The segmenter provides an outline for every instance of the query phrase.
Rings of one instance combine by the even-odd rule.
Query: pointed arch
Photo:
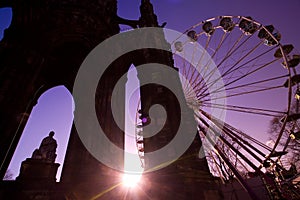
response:
[[[59,180],[65,157],[65,155],[70,134],[73,118],[74,104],[72,96],[68,89],[62,85],[60,86],[56,86],[49,89],[40,95],[35,106],[34,106],[24,129],[22,135],[9,166],[7,171],[8,171],[12,174],[11,179],[15,179],[18,175],[21,163],[21,162],[27,158],[30,158],[34,150],[39,147],[41,140],[48,135],[49,131],[53,130],[55,133],[54,137],[57,141],[58,145],[57,150],[57,154],[56,163],[62,164],[61,165],[58,170],[57,176],[57,180]]]
[[[124,151],[137,155],[133,157],[127,157],[125,153],[124,158],[124,171],[130,173],[135,173],[139,174],[143,172],[142,164],[138,154],[137,144],[136,143],[136,112],[140,105],[139,104],[140,97],[139,82],[137,75],[137,71],[134,65],[131,65],[127,73],[127,80],[125,90],[126,88],[125,107],[125,124],[124,147]]]

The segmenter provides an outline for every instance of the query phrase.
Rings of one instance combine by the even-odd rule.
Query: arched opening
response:
[[[12,9],[10,7],[6,7],[4,8],[0,8],[0,42],[3,39],[4,35],[4,30],[8,28],[10,26],[12,19]]]
[[[143,170],[141,159],[138,153],[136,133],[136,119],[137,109],[139,108],[140,104],[139,105],[140,98],[139,81],[137,75],[137,71],[134,65],[131,65],[128,71],[127,76],[128,80],[126,84],[125,113],[125,134],[124,143],[125,141],[124,147],[125,151],[124,160],[124,171],[125,173],[124,178],[125,184],[129,186],[133,186],[139,179]],[[132,157],[127,156],[126,152],[130,153],[136,155]]]
[[[68,142],[70,136],[70,132],[73,120],[74,102],[71,94],[66,87],[62,86],[57,86],[50,89],[43,93],[38,100],[38,103],[34,107],[30,115],[19,142],[9,166],[4,179],[9,180],[13,180],[19,175],[20,165],[26,158],[30,158],[34,150],[39,147],[41,142],[44,137],[48,136],[49,132],[53,130],[55,133],[54,138],[56,139],[58,146],[56,152],[57,156],[55,162],[60,164],[56,178],[59,182]]]

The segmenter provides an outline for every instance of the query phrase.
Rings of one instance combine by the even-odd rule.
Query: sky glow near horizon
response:
[[[275,2],[270,0],[266,1],[257,0],[253,1],[239,0],[222,1],[216,0],[205,0],[201,1],[195,0],[152,0],[155,12],[158,17],[159,23],[167,22],[166,28],[168,28],[183,32],[192,25],[212,17],[223,15],[236,15],[251,16],[259,22],[265,25],[272,24],[279,30],[282,35],[281,43],[286,44],[292,43],[295,47],[300,50],[300,39],[299,41],[300,29],[298,19],[300,19],[300,1],[294,0]],[[64,154],[69,136],[73,113],[73,109],[71,94],[62,87],[58,87],[43,94],[39,100],[39,102],[33,110],[30,116],[30,120],[26,126],[18,147],[9,168],[13,173],[14,177],[18,176],[20,162],[31,156],[34,149],[38,147],[42,139],[48,135],[50,129],[56,131],[55,137],[58,143],[58,156],[57,160],[61,165],[59,170],[62,169]],[[130,4],[127,0],[119,0],[118,5],[118,12],[119,16],[130,19],[138,19],[140,0],[130,0]],[[4,29],[8,27],[9,21],[11,21],[11,15],[8,9],[0,9],[0,41],[2,38],[2,33]],[[264,125],[255,125],[250,128],[254,129],[254,137],[265,142],[269,138],[265,131],[269,128]],[[68,108],[63,112],[57,112],[53,114],[54,118],[50,116],[51,110],[38,111],[43,104],[45,107],[54,106],[52,110],[61,111],[61,107]],[[248,122],[237,122],[247,126]],[[68,119],[67,122],[61,123],[62,119]],[[278,105],[279,110],[286,106]],[[130,74],[134,77],[134,69]],[[133,136],[126,137],[128,141]],[[34,118],[40,120],[34,122]],[[125,130],[130,132],[127,126]],[[46,125],[46,121],[51,123]],[[35,124],[35,129],[32,125]],[[256,101],[251,99],[249,101]],[[65,116],[63,118],[56,118]]]

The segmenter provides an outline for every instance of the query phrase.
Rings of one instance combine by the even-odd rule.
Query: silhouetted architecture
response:
[[[42,160],[46,162],[54,163],[55,159],[57,155],[56,154],[57,143],[55,139],[53,138],[54,134],[54,130],[49,133],[49,136],[45,137],[42,141],[39,148],[34,150],[32,157],[34,159],[38,159]]]
[[[35,149],[33,153],[31,158],[27,158],[26,160],[22,162],[19,177],[16,178],[31,181],[32,179],[36,179],[46,181],[56,181],[56,175],[59,165],[58,163],[54,163],[56,156],[57,141],[53,138],[55,132],[51,131],[48,136],[43,139],[39,148],[40,149]]]
[[[0,65],[2,69],[0,88],[0,130],[2,138],[0,142],[1,177],[3,177],[28,119],[27,117],[41,94],[48,89],[58,85],[65,85],[71,92],[78,69],[83,60],[94,47],[107,38],[120,32],[119,23],[126,24],[132,27],[159,27],[152,5],[149,0],[142,0],[140,8],[141,17],[137,20],[126,20],[117,16],[117,0],[91,0],[87,2],[80,0],[8,0],[0,2],[0,7],[9,6],[13,8],[13,20],[10,28],[6,30],[4,39],[0,44]],[[198,155],[201,145],[201,141],[198,134],[190,147],[179,159],[163,169],[145,174],[139,190],[129,192],[118,186],[120,182],[122,173],[109,168],[98,161],[88,152],[82,143],[73,124],[60,183],[56,183],[53,176],[58,167],[54,162],[53,157],[46,157],[52,161],[45,166],[37,159],[31,158],[23,162],[21,172],[17,181],[1,183],[0,198],[31,199],[101,199],[148,199],[215,199],[220,199],[221,195],[213,178],[209,171],[206,159],[199,159]],[[116,145],[124,150],[124,132],[117,125],[113,118],[111,107],[111,97],[114,86],[127,71],[132,64],[136,66],[148,63],[161,63],[173,68],[172,54],[163,50],[143,49],[122,56],[110,65],[99,82],[96,95],[96,109],[99,123],[109,139]],[[151,152],[164,146],[172,139],[177,131],[180,120],[180,110],[178,101],[172,92],[155,84],[152,84],[141,88],[141,109],[142,115],[148,115],[150,107],[155,104],[160,104],[165,108],[168,117],[165,125],[161,131],[153,137],[145,139],[145,152]],[[197,131],[191,111],[186,106],[184,116],[191,130],[186,130],[187,135]],[[119,116],[125,116],[125,82],[124,87],[117,92],[120,100],[119,111]],[[164,38],[163,32],[159,35],[148,35],[146,39],[151,39],[161,45],[169,45]],[[26,177],[26,169],[29,165],[32,170],[44,169],[39,173],[43,180],[36,177]],[[179,98],[184,98],[181,88],[179,77],[172,77],[181,95]],[[137,74],[141,82],[153,78],[147,74]],[[113,159],[123,161],[124,154],[114,154]],[[145,163],[150,165],[154,161],[145,157]],[[156,72],[160,77],[169,76],[161,72]],[[124,126],[124,118],[120,125]],[[44,184],[45,177],[48,181]],[[43,153],[40,149],[43,158]]]

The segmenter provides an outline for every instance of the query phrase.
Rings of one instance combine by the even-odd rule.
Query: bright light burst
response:
[[[131,188],[136,186],[140,180],[142,175],[140,174],[126,174],[126,172],[123,176],[123,185],[127,187],[130,187]]]

